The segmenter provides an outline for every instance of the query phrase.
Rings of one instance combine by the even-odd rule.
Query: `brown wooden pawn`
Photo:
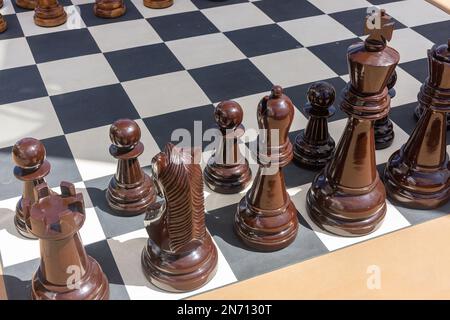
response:
[[[160,9],[169,7],[173,5],[173,0],[143,0],[144,5],[147,7],[155,9]]]
[[[65,11],[63,5],[59,4],[58,0],[37,0],[37,4],[35,8],[34,20],[36,25],[44,27],[53,27],[58,26],[64,24],[67,20],[67,14]]]
[[[0,33],[1,33],[7,30],[7,22],[5,18],[0,13]]]
[[[389,197],[394,201],[404,206],[419,209],[430,209],[438,207],[450,201],[450,167],[449,156],[446,150],[446,135],[447,117],[450,112],[450,38],[448,43],[439,46],[435,45],[428,52],[429,75],[421,87],[418,97],[419,104],[424,110],[413,132],[406,143],[391,156],[385,168],[384,178]]]
[[[116,18],[121,16],[125,14],[126,10],[126,6],[125,5],[124,0],[96,0],[95,3],[93,10],[95,15],[102,18]]]
[[[109,205],[113,210],[122,215],[127,216],[137,215],[143,213],[149,205],[155,202],[156,196],[153,183],[149,176],[143,172],[140,166],[138,158],[144,151],[144,147],[140,140],[141,136],[141,132],[139,127],[135,121],[128,119],[121,119],[114,122],[110,128],[110,137],[112,144],[109,150],[111,155],[118,160],[118,165],[116,173],[111,180],[106,194],[106,198]]]
[[[36,8],[37,4],[37,0],[16,0],[16,5],[21,8],[30,10],[34,10]]]
[[[265,96],[260,102],[257,109],[257,118],[260,131],[257,156],[259,167],[251,188],[241,200],[236,211],[234,222],[235,231],[240,239],[251,248],[262,251],[275,251],[286,247],[294,241],[297,235],[298,227],[297,211],[286,190],[282,168],[289,164],[293,157],[292,146],[288,136],[289,131],[294,115],[294,107],[290,99],[283,92],[281,86],[274,86],[270,96]]]
[[[335,91],[332,85],[326,82],[315,82],[308,90],[307,94],[309,102],[305,107],[305,111],[309,116],[309,120],[305,130],[297,135],[294,146],[294,159],[300,165],[311,168],[321,168],[328,162],[331,157],[335,147],[335,142],[329,133],[327,119],[334,114],[335,110],[333,103],[335,99]]]
[[[243,111],[240,105],[233,101],[225,101],[218,104],[215,110],[215,119],[222,136],[214,153],[208,161],[207,165],[204,171],[204,180],[206,185],[215,192],[228,194],[241,192],[247,186],[251,179],[251,173],[248,162],[242,155],[239,149],[239,139],[244,134],[245,130],[241,123],[243,118]]]
[[[33,189],[37,185],[45,182],[45,178],[48,174],[50,170],[50,163],[45,159],[46,151],[44,145],[39,140],[32,138],[23,138],[14,144],[12,151],[12,156],[13,160],[16,165],[14,169],[14,174],[16,178],[24,182],[22,196],[16,205],[15,224],[17,231],[22,235],[28,238],[34,238],[34,236],[27,230],[23,211],[24,201],[27,200],[32,204],[37,201]]]
[[[87,254],[80,239],[79,230],[84,223],[86,214],[82,194],[76,192],[73,184],[66,182],[60,182],[61,195],[51,192],[48,186],[44,183],[37,185],[34,189],[36,201],[33,205],[26,201],[24,210],[27,227],[34,236],[39,238],[41,259],[39,268],[32,277],[32,298],[36,300],[104,300],[109,298],[109,283],[98,262]]]
[[[375,140],[375,144],[376,150],[379,150],[387,148],[392,145],[395,135],[392,122],[390,119],[389,115],[381,119],[376,120],[374,124]],[[396,93],[394,87],[397,80],[397,74],[395,70],[388,82],[387,86],[389,95],[390,95],[391,99],[395,97]]]

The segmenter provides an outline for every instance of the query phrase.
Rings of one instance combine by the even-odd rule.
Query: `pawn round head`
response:
[[[118,147],[125,148],[130,148],[138,144],[140,140],[141,136],[141,132],[139,126],[135,121],[128,119],[119,119],[112,124],[110,128],[110,138],[113,144]]]
[[[215,109],[214,117],[215,115],[215,120],[219,127],[223,130],[230,129],[234,129],[238,127],[242,123],[243,117],[243,111],[241,107],[237,102],[233,101],[224,101],[219,103]]]
[[[18,166],[25,169],[29,169],[37,167],[43,163],[46,155],[46,151],[44,146],[39,140],[32,138],[23,138],[17,142],[13,147],[12,152],[13,160],[16,164]]]
[[[334,103],[335,99],[335,91],[334,87],[330,84],[326,82],[321,81],[313,84],[309,87],[307,94],[308,99],[311,105],[315,107],[319,107],[328,108]]]

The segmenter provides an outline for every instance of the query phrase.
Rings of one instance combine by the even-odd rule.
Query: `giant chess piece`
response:
[[[38,300],[101,300],[109,298],[109,286],[108,281],[97,261],[87,255],[78,233],[85,220],[85,210],[83,198],[81,193],[76,193],[74,185],[67,182],[60,182],[61,195],[51,192],[48,186],[44,183],[35,186],[34,190],[36,201],[33,205],[29,201],[25,201],[24,211],[28,228],[35,237],[39,238],[41,255],[40,265],[32,280],[32,298]]]
[[[45,182],[45,178],[48,174],[50,170],[50,163],[45,159],[46,151],[44,145],[39,140],[32,138],[23,138],[14,144],[12,151],[12,158],[16,165],[14,169],[14,173],[15,177],[23,182],[23,189],[22,196],[19,200],[16,206],[16,212],[14,222],[18,232],[25,237],[30,238],[35,238],[27,229],[23,210],[24,202],[27,199],[32,205],[38,200],[35,198],[34,187],[37,185]]]
[[[106,194],[106,198],[109,206],[115,211],[121,215],[126,216],[131,216],[143,213],[149,205],[155,202],[156,196],[153,183],[149,176],[142,171],[138,158],[144,152],[144,147],[140,140],[141,136],[141,132],[139,127],[135,121],[128,119],[121,119],[114,122],[110,128],[110,137],[112,144],[109,150],[111,155],[118,160],[118,164],[116,173],[111,180]]]
[[[34,20],[36,25],[43,27],[53,27],[58,26],[64,24],[67,20],[67,14],[65,11],[63,5],[59,4],[58,0],[37,0],[37,4],[35,8]]]
[[[143,0],[144,5],[147,7],[155,9],[160,9],[169,7],[173,5],[173,0]]]
[[[345,236],[359,236],[367,234],[377,229],[383,221],[386,211],[386,192],[376,169],[374,130],[374,121],[383,118],[388,114],[390,103],[390,98],[388,94],[387,83],[399,60],[399,53],[385,44],[391,39],[393,30],[393,23],[385,12],[380,12],[381,29],[370,29],[366,26],[366,31],[369,35],[365,41],[351,45],[348,50],[347,57],[349,66],[350,82],[342,93],[341,109],[348,114],[349,119],[332,158],[325,167],[315,178],[307,195],[307,209],[312,220],[320,227],[332,233]]]
[[[331,157],[335,147],[335,143],[328,130],[328,118],[334,114],[335,110],[333,103],[335,99],[335,91],[332,85],[326,82],[315,82],[308,90],[307,94],[309,103],[305,106],[304,110],[310,116],[305,130],[298,134],[295,140],[294,149],[294,159],[298,164],[306,167],[315,169],[324,167]]]
[[[403,206],[420,209],[429,209],[439,207],[450,200],[450,166],[449,157],[446,151],[446,133],[447,117],[450,112],[450,38],[448,43],[439,46],[435,45],[428,52],[429,75],[421,87],[418,97],[419,104],[424,110],[413,132],[406,143],[391,156],[385,168],[384,177],[386,188],[391,199]]]
[[[15,0],[17,6],[24,9],[33,10],[36,8],[37,4],[37,0]]]
[[[3,15],[0,14],[0,33],[1,33],[7,30],[7,22],[3,16]]]
[[[126,10],[126,6],[125,5],[124,0],[96,0],[94,6],[93,10],[95,15],[102,18],[116,18],[121,16],[125,14]]]
[[[208,161],[207,165],[204,171],[204,176],[205,184],[213,191],[227,194],[240,192],[247,186],[251,179],[251,173],[248,162],[242,155],[239,149],[239,140],[246,131],[241,123],[243,118],[243,111],[240,105],[233,101],[223,101],[215,109],[215,119],[222,136],[214,153]]]
[[[216,272],[218,259],[217,249],[205,227],[205,216],[202,173],[200,165],[194,162],[194,155],[169,143],[164,151],[155,156],[152,162],[153,175],[160,195],[164,201],[153,205],[148,208],[145,220],[146,229],[149,236],[147,244],[143,250],[141,260],[144,273],[150,282],[158,287],[171,292],[182,292],[194,290],[202,286],[212,279]]]
[[[390,119],[389,115],[381,119],[376,120],[374,124],[375,140],[375,144],[376,150],[379,150],[387,148],[392,145],[395,135],[392,122]],[[389,95],[391,99],[395,97],[396,93],[394,87],[397,80],[397,75],[395,70],[388,82],[387,86]]]
[[[241,200],[238,206],[234,221],[235,230],[239,238],[248,246],[261,251],[275,251],[286,247],[294,241],[297,235],[298,227],[297,211],[291,200],[286,188],[282,168],[288,164],[293,158],[292,144],[287,136],[294,117],[294,107],[291,101],[283,92],[281,86],[274,86],[270,96],[265,96],[260,102],[257,109],[257,118],[260,131],[257,157],[259,168],[251,188]]]

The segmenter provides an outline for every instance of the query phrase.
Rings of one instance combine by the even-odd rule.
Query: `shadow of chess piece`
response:
[[[222,136],[214,153],[208,161],[207,165],[204,171],[204,180],[206,185],[213,191],[226,194],[237,193],[245,189],[251,179],[251,173],[248,162],[242,155],[239,149],[239,140],[245,132],[244,126],[241,124],[243,117],[243,111],[240,105],[233,101],[223,101],[215,109],[215,120],[220,130]]]
[[[156,196],[153,183],[148,175],[144,173],[140,165],[138,158],[144,151],[144,145],[140,142],[141,134],[139,126],[133,120],[127,119],[121,119],[114,122],[110,128],[110,137],[112,144],[109,150],[111,155],[118,160],[118,164],[116,173],[110,182],[106,195],[108,205],[116,212],[124,216],[131,216],[143,213],[149,205],[155,202]]]
[[[143,249],[141,261],[144,273],[150,282],[161,289],[173,292],[182,292],[194,290],[202,286],[212,279],[216,272],[218,259],[217,249],[205,227],[205,216],[202,171],[200,165],[194,162],[193,155],[169,143],[164,151],[155,156],[152,161],[153,176],[157,183],[159,194],[163,199],[163,203],[158,203],[149,207],[145,218],[146,229],[149,236],[147,244]]]
[[[53,27],[58,26],[64,24],[67,20],[67,14],[65,11],[63,6],[59,4],[58,0],[37,0],[37,4],[35,8],[34,21],[36,25],[43,27]]]
[[[33,204],[37,201],[33,190],[35,186],[45,182],[45,178],[48,174],[51,166],[45,158],[46,152],[44,145],[38,140],[33,138],[23,138],[14,144],[12,151],[12,157],[15,164],[14,173],[15,177],[24,182],[22,196],[19,200],[16,206],[15,225],[18,232],[25,237],[30,238],[34,238],[34,236],[27,230],[23,210],[23,204],[26,198]]]
[[[37,4],[37,0],[15,0],[16,5],[21,8],[30,10],[34,10],[36,8]]]
[[[321,168],[328,162],[331,157],[335,147],[335,143],[328,130],[328,118],[335,114],[335,109],[333,105],[335,98],[335,90],[332,85],[326,82],[315,82],[308,90],[307,94],[309,103],[305,106],[304,110],[309,116],[308,123],[304,131],[298,134],[295,140],[294,147],[294,159],[299,165],[314,169]]]
[[[125,14],[126,10],[126,7],[124,3],[124,0],[96,0],[93,8],[94,12],[94,13],[97,17],[106,18],[116,18],[121,16]]]
[[[60,182],[61,195],[51,192],[45,183],[37,185],[34,189],[36,201],[33,205],[26,201],[24,208],[27,226],[30,231],[35,237],[39,238],[41,255],[40,266],[33,276],[32,281],[32,298],[36,300],[104,300],[109,298],[109,283],[98,262],[86,254],[78,232],[85,220],[85,211],[83,198],[81,193],[76,193],[74,185],[67,182]]]
[[[387,83],[399,60],[399,55],[397,51],[387,46],[386,42],[391,39],[394,26],[389,16],[382,10],[380,14],[381,29],[369,29],[366,23],[366,34],[369,35],[365,41],[354,44],[348,48],[347,55],[350,73],[350,82],[342,93],[341,109],[348,114],[348,121],[332,158],[315,178],[307,194],[307,209],[312,220],[320,227],[329,232],[344,236],[360,236],[368,234],[374,231],[381,225],[386,213],[386,192],[376,169],[374,126],[374,121],[384,117],[389,113],[390,99],[388,94]]]
[[[156,9],[160,9],[169,7],[173,5],[173,0],[143,0],[143,3],[146,7]]]
[[[265,96],[259,103],[257,110],[258,125],[260,130],[257,159],[259,167],[251,188],[241,200],[238,206],[234,221],[235,230],[237,235],[247,246],[260,251],[275,251],[286,247],[294,241],[297,235],[298,227],[297,211],[286,190],[284,176],[281,170],[293,159],[292,145],[288,137],[289,129],[292,123],[294,115],[294,107],[291,101],[283,92],[281,86],[274,86],[270,96]]]
[[[450,168],[449,157],[446,150],[447,145],[446,140],[447,117],[450,112],[450,38],[448,43],[439,46],[435,45],[428,52],[429,75],[421,87],[418,97],[419,104],[424,110],[413,132],[406,143],[391,156],[385,168],[384,178],[389,197],[396,202],[406,207],[421,209],[430,209],[438,207],[449,201],[450,197]]]
[[[376,120],[374,124],[375,140],[375,144],[376,150],[379,150],[387,148],[392,145],[395,135],[392,122],[390,119],[389,115],[381,119]],[[395,97],[396,93],[394,87],[397,80],[397,75],[395,70],[388,82],[387,86],[389,95],[391,99]]]
[[[0,13],[0,33],[2,33],[7,30],[7,22],[5,18]]]

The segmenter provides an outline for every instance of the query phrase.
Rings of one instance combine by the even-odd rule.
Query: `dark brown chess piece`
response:
[[[335,90],[332,85],[326,82],[315,82],[308,90],[307,94],[309,103],[305,106],[304,110],[309,116],[309,121],[304,131],[297,135],[294,145],[294,160],[300,165],[310,168],[322,168],[328,162],[331,157],[335,147],[335,143],[328,130],[328,118],[334,114],[335,110],[333,103],[335,99]]]
[[[149,236],[147,244],[143,250],[141,260],[144,273],[150,282],[158,287],[171,292],[182,292],[194,290],[202,286],[212,279],[216,272],[218,259],[217,250],[205,226],[205,216],[202,173],[200,165],[194,162],[194,156],[190,153],[169,143],[164,151],[154,157],[152,163],[153,176],[158,187],[159,195],[163,198],[163,202],[152,205],[148,209],[145,220],[146,229]]]
[[[447,117],[450,112],[450,38],[447,44],[435,45],[428,52],[429,75],[421,87],[418,97],[419,104],[424,110],[413,132],[406,143],[391,156],[385,168],[384,177],[386,188],[391,199],[403,206],[420,209],[429,209],[439,207],[450,200],[450,166],[449,157],[446,151],[446,129]]]
[[[157,9],[165,8],[169,7],[173,5],[173,0],[143,0],[143,2],[145,6],[150,8]]]
[[[332,233],[345,236],[359,236],[367,234],[377,229],[383,221],[386,211],[386,192],[376,169],[374,130],[374,121],[383,118],[388,114],[390,103],[390,98],[388,94],[387,83],[399,60],[399,53],[385,44],[391,39],[394,27],[390,17],[382,10],[380,14],[381,29],[369,29],[366,23],[366,34],[370,34],[366,40],[352,45],[348,48],[347,57],[349,66],[350,82],[342,93],[341,109],[348,114],[349,119],[332,158],[325,167],[315,178],[307,196],[307,209],[312,220],[322,228]]]
[[[95,15],[102,18],[116,18],[121,16],[125,14],[126,10],[126,6],[125,5],[124,0],[96,0],[95,3],[93,10]]]
[[[112,144],[109,150],[111,155],[118,160],[118,164],[116,173],[111,180],[106,194],[106,198],[109,205],[113,210],[122,215],[127,216],[137,215],[143,213],[149,205],[155,202],[156,196],[153,183],[149,176],[143,172],[139,162],[138,157],[143,153],[144,149],[142,142],[140,142],[141,134],[140,128],[135,121],[128,119],[119,119],[112,124],[110,128],[110,137]]]
[[[390,119],[389,115],[381,119],[376,120],[374,124],[375,140],[375,144],[376,150],[379,150],[387,148],[392,145],[395,135],[392,122]],[[397,75],[395,70],[387,83],[388,93],[391,99],[395,97],[396,93],[394,87],[397,80]]]
[[[298,227],[297,211],[291,200],[286,188],[282,168],[288,164],[293,158],[292,145],[288,137],[289,129],[292,123],[294,115],[294,107],[290,99],[283,92],[281,86],[274,86],[270,96],[265,96],[260,102],[257,108],[258,125],[260,130],[257,159],[259,168],[251,188],[241,200],[238,206],[234,221],[235,230],[239,238],[248,246],[261,251],[275,251],[286,247],[294,241],[297,235]]]
[[[45,178],[48,174],[50,170],[50,163],[45,159],[46,151],[44,145],[39,140],[32,138],[23,138],[14,144],[12,151],[12,158],[16,165],[14,169],[14,174],[16,178],[24,182],[22,196],[18,202],[16,208],[15,221],[14,221],[18,232],[22,235],[29,238],[34,238],[34,236],[27,230],[23,210],[23,205],[26,198],[31,204],[37,202],[33,189],[37,185],[45,182]]]
[[[67,14],[65,11],[63,5],[59,4],[58,0],[37,0],[37,4],[35,8],[34,20],[36,25],[44,27],[54,27],[63,24],[67,21]]]
[[[239,140],[246,131],[241,123],[243,118],[243,111],[240,105],[233,101],[224,101],[217,105],[215,109],[215,119],[221,133],[221,137],[215,152],[208,161],[207,165],[204,171],[204,180],[206,185],[215,192],[228,194],[241,192],[247,186],[251,179],[251,173],[248,162],[242,155],[239,149]]]
[[[37,4],[37,0],[16,0],[16,5],[21,8],[26,9],[33,10],[35,9]]]
[[[3,16],[3,15],[0,14],[0,33],[1,33],[7,30],[7,22]]]
[[[41,254],[40,266],[33,276],[32,283],[32,298],[36,300],[103,300],[109,298],[109,286],[108,281],[97,261],[87,255],[82,243],[78,232],[85,220],[85,211],[83,198],[81,193],[76,193],[74,185],[67,182],[60,182],[61,195],[51,192],[48,186],[44,183],[35,186],[34,190],[36,201],[33,205],[29,201],[25,201],[24,211],[27,227],[34,236],[39,238]]]

